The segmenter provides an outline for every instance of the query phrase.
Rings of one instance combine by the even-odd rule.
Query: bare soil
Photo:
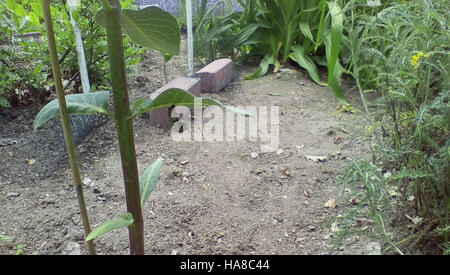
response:
[[[244,76],[257,68],[251,65],[237,68],[235,80],[220,94],[204,94],[232,106],[280,106],[280,152],[261,153],[258,143],[246,141],[236,142],[173,142],[170,132],[151,126],[145,115],[135,121],[136,152],[141,172],[160,156],[164,159],[159,184],[144,208],[146,254],[365,254],[368,241],[365,237],[348,237],[339,249],[334,248],[335,235],[329,222],[346,208],[349,203],[338,200],[342,187],[335,182],[335,177],[345,169],[348,161],[366,158],[369,152],[368,139],[365,135],[365,121],[362,113],[336,113],[339,104],[329,89],[314,84],[303,71],[288,67],[284,70],[253,81],[244,81]],[[4,111],[0,117],[0,233],[5,240],[0,240],[0,254],[14,254],[19,244],[25,245],[24,252],[28,254],[74,254],[73,245],[80,244],[82,254],[87,254],[76,196],[72,186],[72,176],[58,135],[54,134],[58,123],[54,122],[34,133],[32,128],[33,120],[38,111],[37,107],[11,112]],[[96,127],[78,147],[82,177],[93,181],[84,190],[91,222],[95,226],[125,211],[125,206],[121,166],[114,123],[98,116]],[[129,78],[131,98],[149,97],[150,93],[163,85],[162,57],[150,51]],[[98,238],[96,246],[100,254],[128,254],[128,235],[125,228]],[[175,57],[167,66],[169,80],[186,74],[185,57]],[[356,108],[361,104],[355,89],[346,89],[347,98]],[[307,155],[328,157],[325,162],[315,162],[307,159]],[[337,199],[336,208],[326,208],[325,203],[332,199]]]

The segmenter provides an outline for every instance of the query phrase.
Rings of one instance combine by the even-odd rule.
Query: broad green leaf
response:
[[[314,38],[311,31],[310,26],[308,22],[300,22],[299,25],[301,31],[304,36],[307,37],[310,41],[314,43]]]
[[[251,24],[243,29],[236,35],[235,40],[232,45],[233,48],[236,48],[242,45],[246,45],[249,44],[251,36],[255,33],[256,30],[267,25],[264,23],[253,23],[255,24]]]
[[[78,94],[68,95],[65,97],[67,108],[68,115],[89,115],[97,113],[102,113],[114,118],[114,116],[108,108],[109,92],[107,91],[100,91],[95,93],[83,94]],[[42,108],[36,117],[34,123],[34,129],[35,131],[41,126],[47,122],[52,118],[59,117],[60,111],[59,104],[57,99],[55,99]]]
[[[323,86],[327,86],[327,84],[321,81],[317,67],[315,63],[309,56],[305,54],[305,51],[303,47],[299,45],[294,45],[292,48],[292,52],[291,59],[292,59],[296,62],[309,73],[310,77],[318,84]]]
[[[131,213],[126,213],[128,214],[122,214],[117,218],[103,223],[96,228],[92,231],[90,233],[86,238],[87,242],[112,231],[118,229],[130,226],[134,223],[134,220]]]
[[[327,0],[321,0],[319,5],[321,10],[321,14],[320,19],[318,26],[318,31],[316,39],[314,51],[316,51],[321,44],[323,34],[325,27],[325,13],[327,6]]]
[[[263,76],[267,73],[268,70],[270,65],[274,65],[276,67],[276,71],[280,66],[280,64],[278,60],[271,54],[266,54],[259,66],[259,69],[253,73],[245,77],[246,80],[251,80],[256,79]]]
[[[123,9],[122,12],[121,19],[123,31],[126,32],[135,43],[145,47],[152,48],[167,54],[174,55],[178,55],[180,52],[180,44],[181,40],[180,29],[177,21],[170,13],[166,12],[159,8],[155,7],[150,7],[140,10],[133,10]],[[103,9],[98,12],[96,19],[97,23],[104,27],[106,26],[106,15]]]
[[[34,2],[30,3],[31,6],[34,13],[38,16],[42,18],[44,17],[42,8],[42,4],[39,0],[39,2]]]
[[[162,162],[162,158],[158,158],[151,166],[146,169],[144,173],[140,178],[140,187],[141,205],[144,205],[150,195],[154,190],[158,182],[160,173],[160,169]]]
[[[138,98],[131,106],[131,113],[134,113],[141,108],[142,108],[143,103],[144,104],[146,104],[146,99],[144,98]]]
[[[340,78],[342,71],[339,66],[339,55],[341,47],[342,42],[343,30],[343,23],[344,19],[342,10],[339,5],[337,1],[328,3],[331,16],[331,32],[325,39],[326,54],[328,63],[328,85],[332,88],[337,99],[345,104],[347,102],[343,93],[340,87]]]
[[[196,99],[200,101],[203,107],[212,105],[222,107],[231,111],[238,114],[246,116],[251,116],[250,114],[244,111],[237,109],[233,107],[227,106],[218,101],[211,99],[198,98],[186,91],[179,89],[173,88],[165,91],[158,96],[154,100],[144,99],[139,99],[133,104],[132,109],[132,114],[129,119],[131,119],[142,114],[150,111],[151,110],[168,107],[177,106],[185,106],[192,109],[195,107]]]
[[[14,11],[15,3],[15,1],[13,0],[6,0],[6,4],[9,10],[10,9],[12,11]]]
[[[34,13],[29,13],[29,19],[31,23],[35,26],[39,26],[40,24],[40,22],[38,16]]]
[[[0,107],[6,108],[10,108],[11,107],[9,101],[4,97],[0,96]]]
[[[14,10],[16,15],[18,15],[20,17],[24,18],[27,14],[27,12],[22,5],[15,5]]]

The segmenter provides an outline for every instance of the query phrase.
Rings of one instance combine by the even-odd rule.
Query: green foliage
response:
[[[450,241],[446,241],[443,245],[443,255],[450,255]],[[450,225],[449,225],[445,228],[439,228],[440,233],[444,236],[450,234]]]
[[[108,221],[103,223],[97,227],[86,237],[86,241],[90,241],[98,237],[106,234],[114,230],[122,228],[127,227],[133,224],[134,221],[131,213],[126,213],[128,214],[120,214],[118,218],[114,219]]]
[[[213,105],[222,107],[241,115],[249,116],[248,113],[223,104],[217,100],[197,98],[188,92],[178,89],[169,89],[157,97],[153,100],[145,99],[141,98],[136,100],[132,105],[129,120],[155,109],[174,106],[185,106],[193,109],[197,102],[204,107]],[[91,115],[97,113],[105,114],[114,119],[114,114],[109,110],[108,103],[110,95],[110,91],[98,91],[98,92],[87,94],[77,94],[65,96],[68,115]],[[40,127],[53,118],[59,117],[60,111],[58,100],[55,99],[43,107],[35,118],[34,127],[35,132]]]
[[[159,159],[146,170],[139,181],[137,174],[137,165],[132,128],[132,119],[141,114],[154,109],[179,105],[193,107],[197,100],[204,105],[218,105],[238,113],[247,114],[234,108],[228,107],[217,101],[209,99],[198,99],[186,91],[175,89],[167,90],[153,100],[139,99],[133,103],[130,110],[126,80],[126,70],[124,62],[124,55],[122,35],[122,28],[136,43],[159,50],[168,57],[179,53],[180,41],[180,33],[176,20],[169,14],[157,8],[149,8],[139,11],[126,10],[119,11],[119,1],[104,1],[102,8],[96,16],[98,23],[107,28],[108,48],[113,96],[115,107],[115,115],[108,108],[109,92],[105,91],[86,94],[64,95],[59,84],[58,99],[47,104],[39,113],[35,119],[34,128],[36,129],[51,119],[60,115],[64,125],[66,142],[68,146],[69,157],[74,154],[73,142],[67,142],[71,137],[70,127],[67,120],[68,115],[88,115],[96,113],[103,113],[114,119],[117,127],[127,200],[127,208],[130,213],[119,215],[119,218],[105,222],[88,234],[85,241],[93,247],[92,240],[113,230],[128,226],[130,233],[130,250],[132,254],[144,254],[144,244],[142,214],[142,205],[148,198],[155,188],[158,180],[162,159]],[[53,68],[59,69],[55,59],[56,52],[55,41],[51,39],[51,52]],[[71,166],[74,172],[74,177],[80,174],[77,170],[76,159],[71,157]],[[51,19],[48,9],[49,4],[46,0],[46,23]],[[51,24],[47,24],[48,30],[51,31]],[[82,192],[80,183],[77,190]],[[52,38],[55,34],[51,33],[49,37]],[[57,83],[61,83],[61,79],[57,79]],[[83,215],[84,219],[87,220],[87,215]],[[91,253],[96,253],[94,248]],[[58,73],[54,74],[59,77]]]
[[[132,108],[132,112],[131,119],[149,111],[156,109],[167,107],[176,106],[185,106],[189,108],[193,109],[197,103],[203,107],[210,106],[218,106],[229,110],[240,115],[249,116],[248,113],[230,106],[227,106],[218,101],[213,99],[209,99],[199,98],[194,96],[188,92],[180,89],[172,88],[174,89],[169,89],[162,93],[157,97],[153,101],[148,99],[139,99],[133,104]]]
[[[0,0],[0,44],[4,44],[0,48],[0,96],[15,105],[24,105],[30,102],[44,103],[51,92],[52,84],[50,62],[45,45],[47,41],[45,28],[43,26],[43,14],[40,0]],[[99,0],[83,0],[79,9],[74,11],[74,18],[82,31],[85,52],[91,87],[93,91],[110,87],[108,78],[109,68],[106,52],[107,47],[105,30],[95,23],[95,16],[101,7]],[[58,42],[58,54],[60,58],[60,64],[63,75],[65,88],[72,93],[81,93],[81,83],[75,47],[75,40],[68,8],[65,1],[60,0],[53,3],[51,9],[54,21],[54,29]],[[139,62],[144,49],[131,41],[128,37],[124,37],[126,63],[129,67]],[[37,39],[27,38],[23,34],[41,31],[42,37]],[[123,8],[133,8],[134,0],[121,0]]]
[[[13,1],[2,1],[0,3],[0,88],[1,86],[0,95],[2,102],[1,107],[9,107],[18,103],[27,104],[29,100],[43,101],[48,93],[48,87],[44,86],[48,75],[44,70],[44,66],[34,61],[44,56],[41,50],[41,45],[37,39],[29,38],[25,38],[24,34],[31,31],[36,28],[40,28],[40,19],[35,10],[40,8],[37,1],[23,1],[19,0]],[[14,43],[9,42],[14,41]]]
[[[232,13],[225,16],[215,16],[214,11],[217,6],[213,7],[198,24],[196,32],[196,45],[198,53],[207,52],[210,59],[216,58],[218,53],[233,56],[238,55],[243,60],[253,58],[261,60],[259,69],[247,77],[247,79],[259,78],[267,73],[271,65],[275,65],[275,72],[280,68],[280,62],[285,63],[292,60],[308,71],[312,79],[320,85],[329,85],[339,100],[345,103],[346,101],[340,86],[340,78],[344,70],[338,61],[343,37],[343,28],[344,14],[339,0],[328,2],[324,0],[319,1],[293,0],[238,0],[244,11]],[[327,66],[329,75],[327,84],[320,79],[317,68],[318,64]]]
[[[450,255],[450,242],[448,242],[444,244],[443,253],[443,255]]]
[[[68,115],[90,115],[96,113],[101,113],[106,114],[113,118],[115,117],[108,109],[108,102],[110,93],[107,91],[100,91],[93,93],[85,94],[81,94],[67,95],[65,98],[67,109]],[[41,126],[53,118],[59,117],[60,113],[60,109],[59,104],[57,99],[55,99],[42,108],[36,117],[34,123],[34,129],[35,131]]]
[[[156,187],[158,180],[159,180],[160,168],[162,164],[162,159],[158,158],[152,165],[147,168],[143,174],[140,179],[140,187],[141,201],[141,205],[144,205],[150,195],[154,190]]]
[[[356,225],[358,218],[367,217],[374,221],[378,229],[378,236],[396,250],[399,254],[403,254],[401,250],[390,240],[385,227],[385,222],[387,213],[390,209],[390,188],[385,177],[377,167],[367,161],[361,161],[359,162],[352,162],[345,173],[338,177],[337,181],[343,185],[343,190],[349,190],[350,192],[343,196],[343,201],[348,202],[354,205],[345,215],[339,215],[339,221],[343,230],[338,232],[335,245],[339,246],[344,238],[349,234],[362,233],[368,233]]]
[[[9,108],[11,107],[9,102],[5,97],[1,96],[0,97],[0,108]]]
[[[234,39],[236,38],[234,34],[238,18],[238,14],[234,13],[231,10],[228,14],[221,15],[218,10],[220,6],[224,5],[225,0],[217,3],[207,11],[205,6],[203,6],[198,15],[194,20],[195,29],[194,44],[195,55],[200,57],[205,56],[209,62],[223,56],[234,56],[235,52],[234,50],[236,41]]]
[[[403,205],[413,208],[429,224],[438,223],[444,229],[450,224],[450,186],[448,182],[449,177],[450,115],[450,93],[449,80],[450,36],[448,32],[449,16],[449,7],[446,0],[431,1],[421,0],[419,1],[388,1],[385,5],[374,8],[357,6],[346,11],[351,19],[346,22],[346,32],[348,39],[344,39],[344,44],[351,54],[348,64],[362,94],[375,91],[379,97],[374,103],[374,111],[373,124],[382,128],[385,138],[384,143],[380,143],[374,155],[374,159],[380,162],[382,167],[393,171],[388,183],[396,185],[401,192],[401,201]],[[447,231],[442,231],[443,240],[448,242],[450,235]],[[407,197],[414,197],[413,205],[408,203]]]
[[[109,89],[111,85],[109,79],[109,65],[106,52],[107,52],[106,30],[95,22],[96,15],[101,8],[100,0],[83,0],[74,17],[81,29],[84,45],[86,59],[91,86],[92,91],[105,89]],[[69,86],[74,93],[78,93],[80,85],[78,74],[78,63],[76,55],[74,38],[72,26],[64,14],[68,14],[68,9],[65,5],[63,10],[55,13],[53,9],[59,5],[52,5],[52,13],[56,15],[55,22],[55,31],[58,38],[58,51],[61,55],[68,54],[61,64],[64,74],[64,78],[70,79],[76,76],[76,80],[73,86]],[[140,62],[142,53],[145,52],[143,48],[132,41],[128,36],[124,36],[125,59],[127,66],[131,66]],[[130,0],[120,0],[121,4],[124,9],[135,9],[134,1]],[[57,19],[62,16],[64,20]]]
[[[24,255],[25,251],[24,252],[25,247],[26,246],[22,244],[18,244],[16,250],[16,255]]]
[[[3,245],[5,243],[9,243],[12,239],[12,238],[8,236],[1,233],[0,234],[0,245]]]
[[[180,43],[181,39],[179,33],[179,27],[175,18],[168,13],[156,7],[148,7],[148,8],[136,11],[124,9],[122,11],[122,21],[121,21],[123,30],[135,43],[145,47],[154,49],[172,55],[178,55],[180,52]],[[106,24],[104,11],[100,10],[96,18],[97,22],[104,27]]]

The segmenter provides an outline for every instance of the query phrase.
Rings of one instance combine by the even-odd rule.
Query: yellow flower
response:
[[[419,51],[418,50],[417,54],[412,57],[410,61],[411,67],[412,65],[415,70],[418,70],[419,66],[420,66],[421,60],[424,57],[428,57],[432,54],[430,53],[424,54],[423,52]]]

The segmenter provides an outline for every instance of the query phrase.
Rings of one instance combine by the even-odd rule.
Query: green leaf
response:
[[[34,13],[41,18],[43,18],[44,17],[42,8],[42,4],[39,0],[39,2],[34,2],[30,3],[31,6]]]
[[[164,59],[166,63],[170,61],[173,57],[175,55],[164,53],[163,52]]]
[[[331,32],[325,39],[326,54],[328,63],[328,85],[332,88],[337,99],[343,103],[347,103],[343,92],[340,87],[340,78],[342,71],[339,61],[339,55],[341,47],[342,42],[343,30],[343,23],[344,19],[343,12],[339,5],[337,1],[328,3],[331,16]]]
[[[22,18],[24,18],[27,14],[27,12],[22,5],[15,5],[14,10],[16,15],[17,15]]]
[[[160,168],[162,163],[162,158],[158,158],[151,166],[146,169],[144,173],[140,178],[140,187],[141,201],[141,205],[144,205],[150,195],[154,190],[156,186],[159,179],[160,172]]]
[[[170,55],[178,55],[180,52],[180,44],[181,40],[180,29],[177,21],[171,14],[156,7],[150,7],[140,10],[130,10],[126,9],[122,10],[122,14],[121,19],[123,31],[127,33],[134,42],[139,45],[157,50]],[[103,9],[98,12],[96,19],[97,23],[104,27],[106,26],[106,15]]]
[[[277,68],[281,67],[280,66],[280,64],[278,60],[271,54],[266,54],[259,66],[259,69],[253,73],[245,77],[246,80],[251,80],[256,79],[263,76],[267,73],[268,70],[270,65],[274,65]]]
[[[131,119],[142,114],[150,111],[151,110],[168,107],[177,106],[185,106],[192,109],[195,107],[196,99],[201,100],[202,107],[209,106],[217,106],[225,108],[235,113],[246,116],[251,116],[250,114],[244,111],[237,109],[233,107],[227,106],[218,101],[211,99],[198,98],[194,96],[188,92],[180,89],[173,88],[165,91],[158,96],[154,100],[144,99],[138,99],[132,106],[132,114],[129,119]]]
[[[6,108],[10,108],[11,107],[9,101],[4,97],[0,96],[0,107]]]
[[[90,241],[96,238],[112,231],[118,229],[130,226],[134,223],[134,220],[131,213],[126,213],[128,214],[122,214],[118,216],[120,217],[103,223],[93,230],[86,238],[86,242]]]
[[[300,22],[299,25],[301,31],[303,35],[307,38],[312,42],[315,43],[314,38],[311,31],[310,26],[308,22]]]
[[[114,116],[108,108],[109,91],[100,91],[95,93],[83,94],[79,94],[67,95],[65,98],[67,107],[67,111],[68,115],[89,115],[97,113],[102,113],[114,118]],[[59,116],[60,112],[59,104],[57,99],[55,99],[42,108],[36,117],[34,123],[34,129],[35,131],[41,126],[47,122],[51,119]]]
[[[38,16],[34,13],[29,13],[29,21],[35,26],[39,26],[40,24],[40,22]]]
[[[300,45],[294,45],[292,48],[292,52],[291,59],[292,59],[296,62],[309,73],[310,77],[318,84],[323,86],[327,86],[327,84],[321,81],[317,67],[315,63],[309,56],[305,54],[305,49]]]
[[[15,9],[15,4],[16,6],[15,1],[16,0],[7,0],[6,3],[6,4],[9,10],[10,9],[12,11],[16,10]]]

